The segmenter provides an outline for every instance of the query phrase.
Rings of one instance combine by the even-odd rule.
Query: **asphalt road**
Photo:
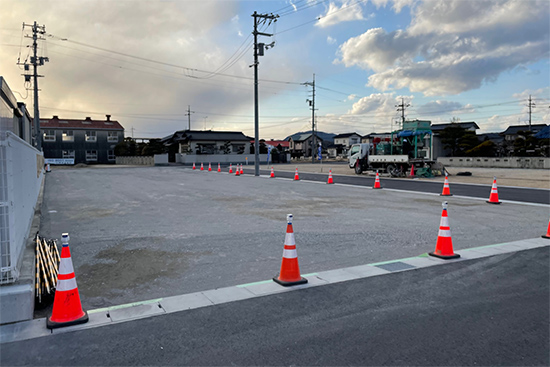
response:
[[[542,189],[498,186],[499,200],[504,200],[535,203],[546,204],[550,204],[550,191]],[[382,188],[395,189],[417,192],[425,192],[441,194],[443,188],[441,182],[433,182],[397,179],[382,177],[381,184]],[[451,194],[458,195],[489,199],[491,191],[491,185],[477,185],[458,183],[452,183],[451,188]],[[334,182],[338,183],[370,187],[374,186],[375,178],[362,175],[353,176],[347,175],[333,175]],[[299,172],[300,179],[323,182],[327,181],[327,175]],[[277,171],[277,177],[290,178],[294,178],[294,172],[282,171]],[[254,174],[254,169],[247,168],[243,171],[248,174]],[[261,169],[260,174],[265,175],[269,175],[270,171]]]
[[[170,314],[129,322],[1,345],[0,365],[102,365],[227,365],[310,365],[321,366],[354,365],[490,366],[509,365],[518,366],[549,365],[549,247],[356,280]]]
[[[250,175],[240,177],[214,172],[201,172],[179,167],[144,167],[140,168],[91,168],[56,170],[47,175],[45,189],[40,234],[48,238],[60,238],[61,233],[68,232],[71,238],[71,254],[84,309],[93,309],[270,279],[279,271],[286,228],[286,213],[294,213],[294,227],[301,272],[305,274],[414,256],[434,250],[440,222],[442,201],[449,201],[449,218],[455,250],[537,237],[546,232],[549,215],[548,207],[505,203],[501,205],[491,205],[479,200],[402,191],[376,190],[355,187],[254,177]]]

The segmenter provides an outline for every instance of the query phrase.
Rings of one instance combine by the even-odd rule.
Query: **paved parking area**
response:
[[[442,198],[438,196],[315,183],[249,176],[237,177],[231,175],[195,171],[180,167],[108,168],[91,168],[55,170],[47,176],[42,214],[41,236],[59,238],[63,231],[71,234],[71,252],[84,308],[91,309],[242,284],[270,278],[279,272],[287,213],[294,213],[294,226],[301,270],[304,274],[420,255],[434,249],[440,219]],[[455,250],[537,237],[547,229],[549,215],[548,207],[516,204],[490,205],[480,200],[451,197],[444,200],[449,201],[449,216]]]

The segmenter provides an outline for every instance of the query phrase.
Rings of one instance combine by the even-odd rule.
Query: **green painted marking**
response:
[[[307,274],[302,274],[302,277],[315,276],[319,274],[317,273],[311,273]]]
[[[106,311],[110,311],[120,309],[132,307],[142,305],[148,304],[157,303],[163,300],[163,298],[158,298],[160,299],[155,299],[138,302],[131,303],[114,306],[103,308],[88,311],[88,314],[92,314]]]
[[[428,257],[429,256],[428,253],[424,253],[418,256],[419,258]]]
[[[240,288],[249,286],[254,285],[261,284],[265,284],[271,282],[273,282],[273,280],[263,280],[265,281],[261,281],[244,284],[238,285],[236,287]]]

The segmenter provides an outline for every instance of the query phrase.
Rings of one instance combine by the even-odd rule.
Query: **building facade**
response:
[[[88,116],[84,120],[70,119],[64,119],[54,116],[50,119],[40,119],[40,130],[43,135],[42,140],[42,144],[45,158],[55,164],[57,159],[61,163],[71,163],[76,164],[80,163],[89,164],[115,164],[116,160],[114,151],[116,145],[124,140],[124,128],[116,121],[110,119],[111,115],[106,115],[106,120],[93,120]]]

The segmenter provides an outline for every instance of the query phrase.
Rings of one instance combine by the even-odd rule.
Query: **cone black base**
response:
[[[439,258],[446,260],[451,259],[460,258],[460,255],[455,253],[456,254],[450,255],[442,255],[436,254],[432,252],[428,255]]]
[[[84,311],[84,315],[81,317],[77,319],[71,321],[65,322],[55,322],[50,320],[51,316],[47,318],[46,322],[48,327],[46,328],[51,329],[69,326],[86,323],[90,320],[89,319],[87,312],[88,311]]]
[[[302,277],[300,280],[292,282],[283,281],[277,278],[279,277],[277,276],[273,278],[273,282],[274,281],[279,284],[286,287],[287,286],[291,286],[296,285],[309,283],[307,279]]]
[[[440,194],[440,196],[453,196],[453,194],[449,194],[445,195],[444,194]]]
[[[501,204],[500,200],[499,202],[497,202],[485,201],[488,203],[493,204]]]
[[[550,239],[550,236],[546,235],[542,235],[541,237],[543,238]]]

